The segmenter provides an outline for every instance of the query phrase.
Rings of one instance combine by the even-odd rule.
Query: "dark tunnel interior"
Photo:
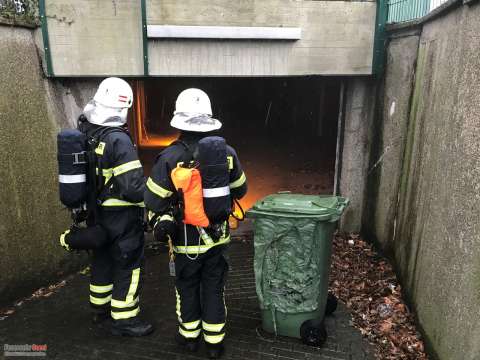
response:
[[[245,171],[249,184],[249,193],[241,204],[247,208],[260,198],[268,194],[280,191],[289,191],[308,194],[332,194],[333,190],[338,117],[341,79],[327,77],[289,77],[287,78],[161,78],[135,81],[134,85],[136,100],[130,126],[134,128],[135,137],[139,150],[140,157],[148,174],[159,151],[175,139],[178,134],[169,124],[174,110],[176,97],[184,89],[194,87],[204,90],[210,97],[214,116],[224,124],[218,135],[225,137],[228,143],[236,149]]]

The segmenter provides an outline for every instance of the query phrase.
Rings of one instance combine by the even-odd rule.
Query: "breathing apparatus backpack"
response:
[[[198,147],[194,151],[185,143],[181,141],[175,142],[181,144],[187,149],[186,161],[172,171],[171,176],[173,184],[177,190],[184,223],[202,227],[209,227],[213,230],[224,223],[228,218],[232,209],[232,203],[229,185],[229,170],[227,156],[227,146],[224,138],[216,136],[202,138],[198,143]],[[193,166],[191,161],[193,158]]]
[[[112,184],[113,178],[112,176],[106,184],[103,184],[102,170],[95,152],[102,140],[109,134],[123,130],[119,128],[104,127],[99,129],[90,136],[84,132],[77,129],[65,129],[60,131],[57,137],[57,153],[59,176],[59,193],[61,202],[71,211],[73,223],[71,227],[60,236],[60,244],[68,250],[86,250],[100,248],[108,242],[108,237],[104,228],[98,222],[98,195]],[[87,120],[81,117],[79,121],[79,129],[83,128],[81,123]]]

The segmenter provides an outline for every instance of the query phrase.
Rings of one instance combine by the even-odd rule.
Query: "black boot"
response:
[[[104,323],[108,320],[111,320],[110,310],[103,310],[99,311],[94,311],[92,314],[92,323],[96,325],[99,325]]]
[[[182,336],[182,335],[178,333],[175,335],[175,339],[176,343],[185,348],[187,351],[192,352],[197,352],[199,347],[199,338],[201,337],[189,339]]]
[[[144,336],[148,335],[154,331],[154,329],[152,325],[139,319],[138,317],[134,317],[134,318],[118,320],[114,320],[112,324],[111,331],[112,334],[118,336],[131,336],[135,337]]]
[[[207,342],[206,346],[207,350],[207,357],[210,359],[218,359],[223,355],[224,351],[224,347],[223,343],[215,344],[208,344]]]

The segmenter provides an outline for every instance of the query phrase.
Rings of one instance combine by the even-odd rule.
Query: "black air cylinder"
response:
[[[78,130],[74,129],[65,129],[60,132],[57,137],[57,149],[59,177],[59,190],[61,202],[68,208],[79,208],[86,201],[87,195],[87,138],[85,134]]]
[[[215,136],[206,137],[199,141],[198,146],[198,153],[196,157],[200,164],[200,170],[202,181],[204,204],[204,209],[206,214],[209,219],[211,224],[220,224],[227,220],[231,211],[231,203],[229,183],[229,174],[227,156],[227,146],[224,138]]]

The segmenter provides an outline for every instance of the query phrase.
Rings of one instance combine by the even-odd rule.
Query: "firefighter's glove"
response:
[[[173,238],[176,231],[175,223],[173,221],[169,220],[163,220],[161,219],[155,223],[153,230],[154,239],[159,242],[162,242],[167,243],[169,238]]]
[[[67,242],[66,243],[66,238],[69,233],[70,233],[70,228],[60,235],[60,239],[59,240],[60,244],[65,250],[69,251],[71,250]]]

